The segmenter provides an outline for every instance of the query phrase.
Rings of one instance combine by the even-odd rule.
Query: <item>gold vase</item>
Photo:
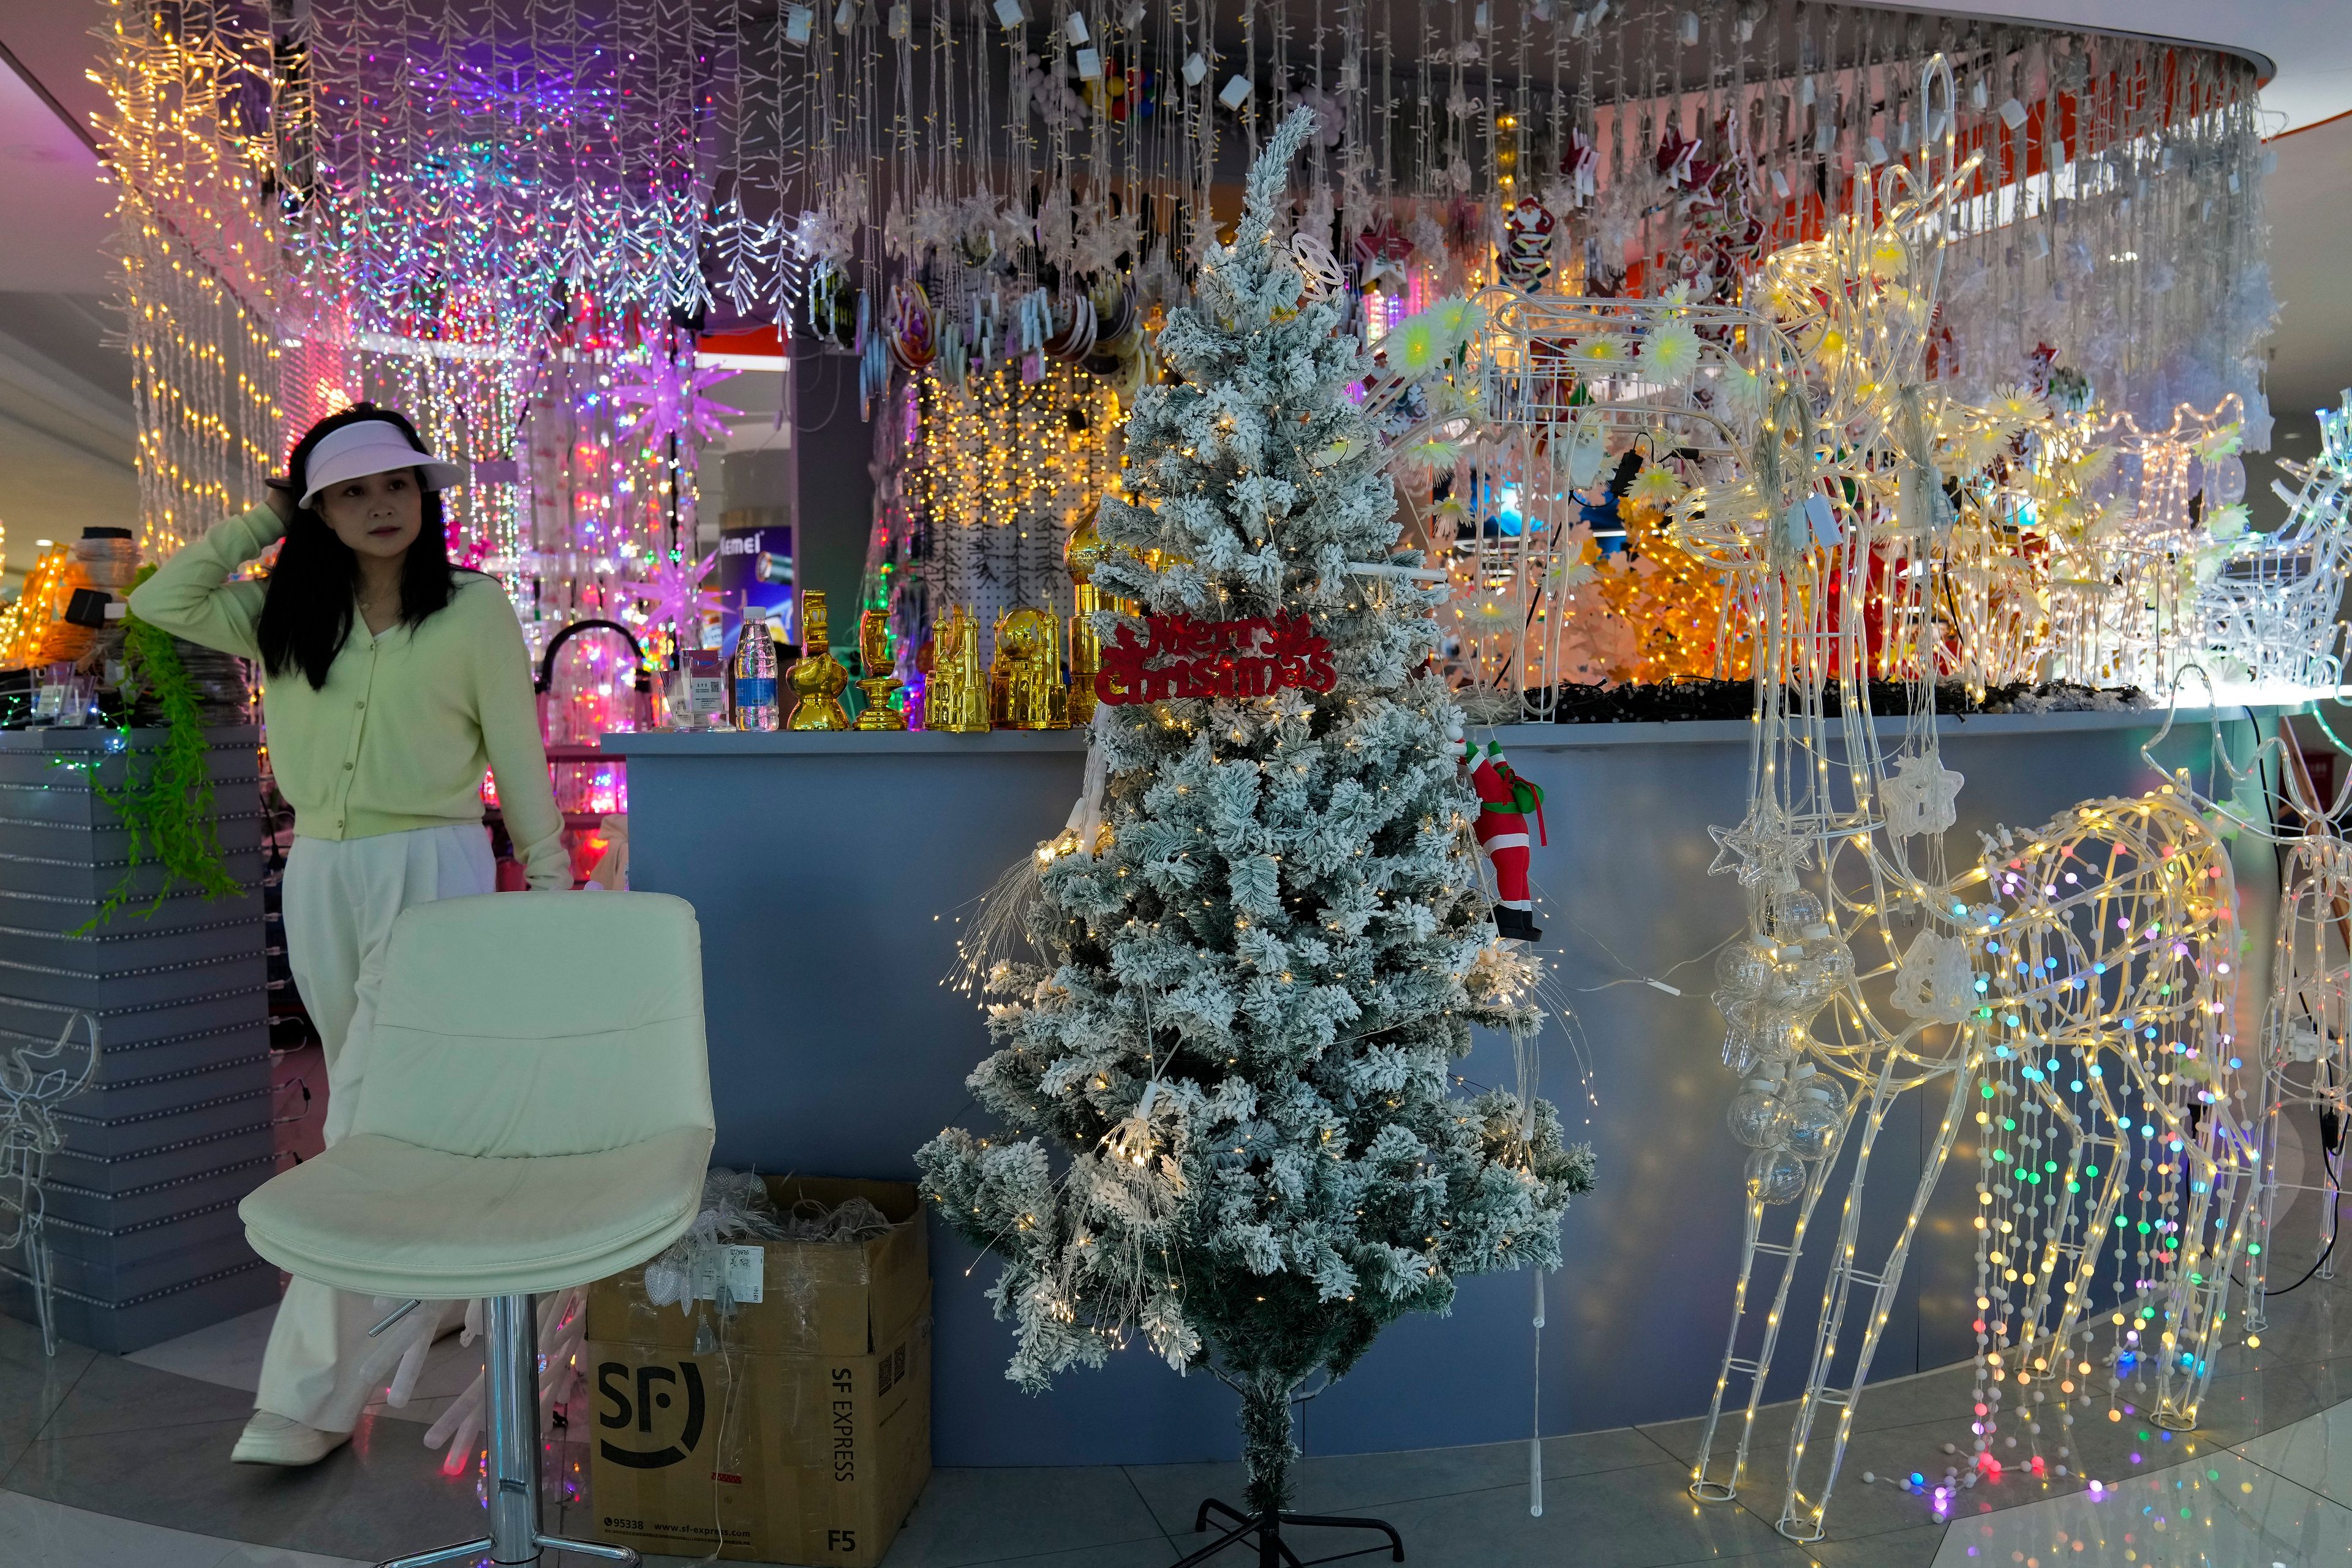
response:
[[[808,589],[803,592],[802,635],[804,656],[791,666],[786,679],[796,699],[786,728],[794,731],[842,731],[851,728],[850,717],[840,699],[849,682],[846,669],[830,654],[828,620],[824,590]]]
[[[996,653],[990,673],[991,718],[998,727],[1025,730],[1062,729],[1069,727],[1068,691],[1061,675],[1060,619],[1045,610],[1024,606],[1001,615],[995,626]]]
[[[859,647],[862,666],[868,673],[857,683],[866,701],[854,726],[860,731],[905,731],[906,719],[891,706],[891,696],[902,684],[889,670],[891,667],[887,611],[867,610],[860,614]]]
[[[954,733],[981,733],[990,730],[989,684],[981,665],[978,621],[960,607],[950,607],[934,626],[931,662],[924,690],[924,729]]]

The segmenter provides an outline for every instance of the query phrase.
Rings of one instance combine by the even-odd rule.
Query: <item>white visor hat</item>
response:
[[[384,419],[365,419],[339,427],[322,437],[309,456],[305,477],[306,489],[298,504],[310,509],[322,492],[347,480],[407,468],[419,470],[424,490],[437,491],[466,481],[467,467],[417,450],[399,426]]]

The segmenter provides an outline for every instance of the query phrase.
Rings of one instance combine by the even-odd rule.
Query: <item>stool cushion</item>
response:
[[[378,1134],[355,1133],[246,1196],[238,1207],[256,1251],[291,1273],[357,1294],[439,1300],[549,1292],[591,1282],[652,1258],[686,1230],[696,1212],[713,1135],[708,1127],[688,1126],[621,1146],[584,1152],[505,1157],[450,1153]]]

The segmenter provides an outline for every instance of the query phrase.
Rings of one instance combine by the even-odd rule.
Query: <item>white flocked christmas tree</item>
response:
[[[989,1024],[999,1046],[970,1080],[1003,1134],[947,1131],[919,1152],[926,1188],[946,1223],[1003,1260],[993,1300],[1017,1333],[1010,1375],[1032,1388],[1138,1339],[1179,1368],[1211,1371],[1239,1393],[1250,1513],[1277,1511],[1288,1497],[1292,1402],[1310,1379],[1344,1373],[1400,1315],[1448,1309],[1460,1277],[1505,1268],[1557,1267],[1561,1212],[1592,1181],[1590,1149],[1564,1146],[1553,1107],[1507,1089],[1455,1092],[1474,1022],[1525,1037],[1538,1025],[1526,963],[1496,940],[1469,832],[1477,804],[1460,776],[1458,712],[1429,665],[1433,594],[1395,568],[1396,502],[1370,428],[1348,390],[1370,369],[1338,301],[1306,298],[1309,273],[1276,229],[1287,164],[1312,128],[1304,110],[1287,119],[1253,167],[1234,242],[1210,251],[1192,306],[1171,312],[1160,348],[1176,380],[1141,394],[1128,431],[1129,499],[1103,502],[1097,584],[1152,614],[1215,621],[1303,614],[1332,648],[1333,689],[1107,706],[1095,731],[1108,770],[1100,838],[1051,857],[1027,929],[1045,963],[999,967]],[[1112,610],[1097,617],[1106,637],[1140,621]]]

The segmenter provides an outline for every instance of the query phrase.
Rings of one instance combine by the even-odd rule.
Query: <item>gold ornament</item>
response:
[[[1025,730],[1062,729],[1069,726],[1068,694],[1062,677],[1060,649],[1061,625],[1057,617],[1042,609],[1024,607],[1004,612],[995,623],[996,656],[990,671],[990,708],[992,719],[998,727]]]
[[[904,717],[890,705],[890,697],[902,684],[890,671],[890,657],[887,611],[867,609],[860,615],[859,643],[862,666],[869,673],[857,682],[866,702],[854,727],[861,731],[903,731],[908,727]]]
[[[924,692],[924,729],[956,733],[985,732],[990,730],[990,687],[981,668],[978,622],[961,607],[950,607],[935,626],[930,667]]]
[[[824,591],[809,588],[803,593],[803,646],[809,652],[791,665],[786,680],[797,698],[786,728],[794,731],[842,731],[851,728],[850,718],[839,698],[849,683],[846,669],[830,654]]]
[[[1104,558],[1108,548],[1098,536],[1095,511],[1090,511],[1070,534],[1063,556],[1074,584],[1074,612],[1068,623],[1070,678],[1067,699],[1069,722],[1082,726],[1091,721],[1097,703],[1095,678],[1100,668],[1101,642],[1091,623],[1091,614],[1104,606],[1103,595],[1091,583],[1092,573]]]

